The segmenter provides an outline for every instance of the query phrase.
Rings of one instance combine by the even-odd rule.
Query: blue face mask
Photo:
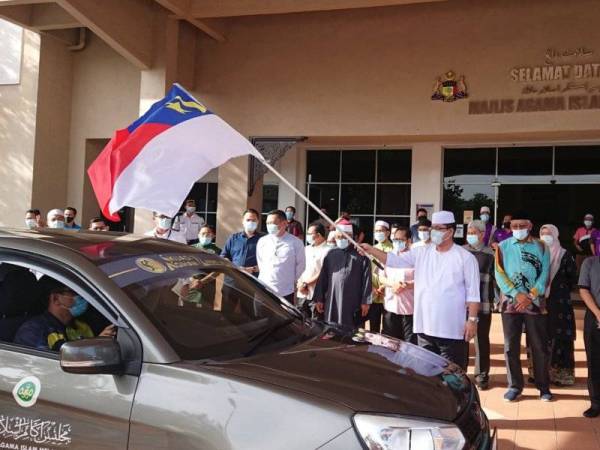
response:
[[[314,243],[314,239],[313,235],[307,235],[306,237],[306,241],[307,245],[312,245]]]
[[[267,224],[267,232],[271,235],[275,235],[279,233],[279,226],[276,224]]]
[[[529,230],[527,229],[521,229],[517,230],[513,230],[512,233],[515,238],[520,241],[524,240],[528,237],[529,233]]]
[[[466,238],[468,244],[474,247],[478,245],[479,243],[479,239],[477,235],[469,234],[468,234]]]
[[[336,244],[339,249],[344,249],[348,248],[349,244],[349,243],[348,239],[336,239]]]
[[[199,242],[202,246],[206,246],[212,243],[212,237],[208,236],[200,236],[199,238]]]
[[[404,251],[406,247],[406,241],[398,240],[393,240],[392,242],[394,251],[399,252]]]
[[[291,221],[293,219],[294,215],[295,214],[291,211],[287,211],[286,210],[285,215],[288,221]]]
[[[80,316],[86,312],[88,308],[88,302],[82,297],[78,295],[77,295],[73,304],[69,309],[70,312],[72,316],[76,318]]]

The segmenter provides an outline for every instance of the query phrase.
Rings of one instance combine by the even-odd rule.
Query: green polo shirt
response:
[[[381,285],[379,278],[379,269],[372,263],[372,286],[374,290],[379,288]],[[377,244],[373,247],[387,253],[393,251],[393,245],[390,239],[385,241]],[[373,303],[384,303],[384,295],[379,295],[373,294]]]

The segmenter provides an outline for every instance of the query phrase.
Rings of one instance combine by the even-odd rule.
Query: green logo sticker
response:
[[[13,395],[17,404],[23,407],[32,407],[36,402],[41,390],[41,384],[39,379],[34,376],[29,376],[19,381],[15,386],[13,390]]]

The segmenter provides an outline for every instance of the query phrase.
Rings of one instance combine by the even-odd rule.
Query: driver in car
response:
[[[48,308],[46,312],[29,320],[19,327],[15,337],[14,343],[42,350],[58,351],[64,342],[95,337],[91,327],[86,322],[79,318],[88,309],[88,302],[65,285],[52,290],[49,297]],[[98,336],[114,337],[116,332],[114,325],[109,325]]]

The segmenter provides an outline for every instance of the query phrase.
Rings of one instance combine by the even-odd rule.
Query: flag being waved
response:
[[[250,142],[224,121],[195,99],[179,85],[175,83],[165,98],[156,103],[142,116],[125,129],[116,131],[114,136],[89,168],[88,173],[96,196],[103,213],[109,219],[118,221],[120,216],[116,212],[124,206],[137,207],[155,211],[173,217],[196,181],[211,170],[238,156],[251,155],[263,160],[262,156]]]

